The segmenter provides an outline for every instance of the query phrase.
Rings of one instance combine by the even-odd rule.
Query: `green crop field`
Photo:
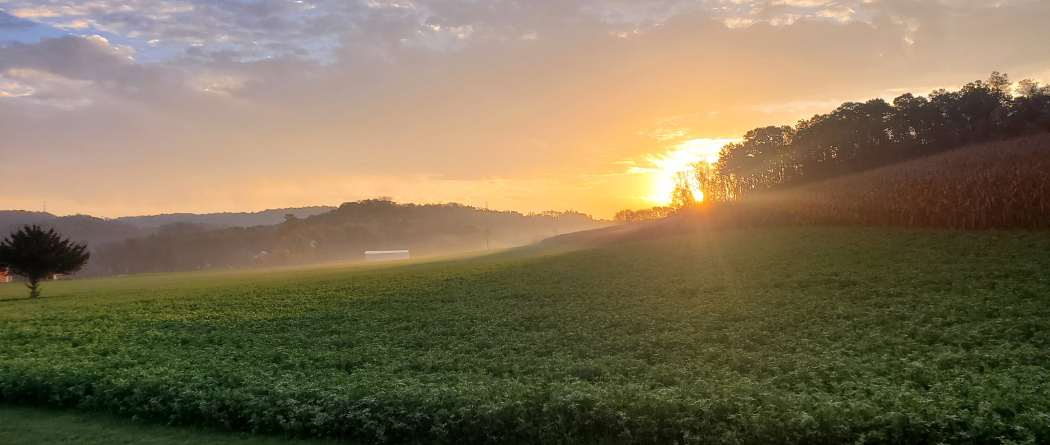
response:
[[[816,227],[718,231],[561,253],[534,248],[445,261],[402,265],[321,267],[135,276],[47,283],[41,300],[0,301],[0,397],[11,420],[25,407],[65,408],[157,423],[300,437],[330,437],[376,443],[1050,443],[1050,232],[970,232]],[[0,300],[24,297],[24,286],[0,284]]]
[[[113,416],[88,413],[7,407],[0,407],[0,443],[7,445],[52,445],[56,444],[73,445],[286,445],[332,445],[339,443],[334,440],[306,439],[299,440],[255,435],[243,432],[226,432],[194,427],[172,427],[138,422]]]

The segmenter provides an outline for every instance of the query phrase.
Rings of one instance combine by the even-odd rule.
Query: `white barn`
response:
[[[372,261],[383,261],[394,260],[409,259],[409,250],[385,250],[383,251],[365,251],[365,261],[371,262]]]

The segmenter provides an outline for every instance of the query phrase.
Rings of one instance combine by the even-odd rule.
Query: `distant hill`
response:
[[[28,224],[38,224],[46,230],[53,228],[58,233],[75,241],[86,243],[92,248],[105,244],[124,241],[129,238],[148,235],[156,229],[148,229],[134,226],[124,222],[99,218],[86,215],[78,215],[58,217],[40,212],[23,212],[27,213],[35,213],[35,217],[0,219],[5,222],[14,221],[16,222],[0,226],[0,239]],[[14,214],[20,211],[5,211],[0,214]]]
[[[272,209],[256,212],[241,212],[235,213],[231,212],[202,214],[181,213],[144,216],[132,216],[116,218],[116,220],[128,223],[138,227],[159,227],[166,224],[177,223],[188,223],[219,227],[249,227],[261,225],[271,225],[278,224],[284,221],[287,214],[291,214],[298,218],[304,218],[333,210],[337,207],[321,206],[277,209]]]
[[[78,276],[88,276],[254,266],[297,264],[326,261],[362,260],[364,250],[410,249],[413,257],[512,247],[533,243],[552,236],[610,226],[609,222],[595,220],[581,213],[552,211],[526,215],[516,212],[487,210],[456,204],[398,204],[384,199],[343,203],[340,207],[312,207],[276,209],[247,213],[171,214],[107,219],[83,215],[57,217],[49,213],[22,211],[0,211],[0,237],[4,237],[26,224],[39,224],[46,229],[53,228],[62,235],[88,244],[93,257]]]
[[[287,214],[291,214],[299,218],[304,218],[333,210],[336,207],[319,206],[297,208],[273,209],[256,212],[198,214],[185,213],[144,216],[121,217],[113,219],[100,218],[87,215],[57,216],[49,213],[19,210],[0,210],[0,239],[28,224],[38,224],[47,229],[54,228],[57,232],[78,242],[87,243],[90,248],[94,249],[106,244],[122,242],[130,238],[141,237],[160,232],[197,231],[233,227],[247,227],[278,224],[284,221]]]
[[[39,223],[56,218],[55,215],[45,212],[40,212],[20,210],[0,210],[0,227],[17,226],[21,226],[27,224]]]
[[[294,213],[281,210],[280,224],[210,229],[205,225],[186,222],[173,222],[160,227],[153,234],[99,247],[81,276],[87,276],[193,270],[234,267],[299,264],[327,261],[362,261],[365,250],[410,249],[413,257],[512,247],[533,243],[555,235],[603,227],[610,224],[576,212],[547,212],[525,215],[515,212],[492,211],[456,204],[433,204],[429,205],[399,204],[382,199],[346,203],[331,211],[306,217],[285,219],[284,213]]]

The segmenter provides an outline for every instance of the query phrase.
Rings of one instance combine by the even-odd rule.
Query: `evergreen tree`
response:
[[[27,225],[0,242],[0,268],[7,269],[8,273],[25,277],[29,280],[30,298],[35,300],[39,295],[39,282],[55,275],[74,273],[86,264],[90,256],[86,245],[74,243],[68,239],[64,239],[52,229],[46,232],[37,225]]]

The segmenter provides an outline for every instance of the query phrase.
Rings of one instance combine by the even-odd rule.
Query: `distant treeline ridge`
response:
[[[84,271],[85,275],[102,275],[197,270],[236,267],[287,265],[327,261],[363,260],[365,250],[410,249],[412,256],[446,254],[525,245],[555,235],[600,227],[607,224],[575,211],[521,214],[517,212],[485,210],[458,204],[399,204],[384,198],[345,203],[331,211],[303,218],[289,214],[281,224],[249,227],[231,227],[209,230],[198,224],[172,223],[161,226],[156,233],[96,247],[91,261]]]
[[[980,142],[1010,139],[1021,136],[1050,131],[1050,87],[1028,79],[1012,84],[1007,75],[993,72],[989,79],[970,82],[957,91],[938,89],[926,96],[900,95],[890,103],[880,98],[862,102],[846,102],[832,112],[801,120],[794,126],[765,126],[746,132],[741,142],[728,144],[721,149],[717,162],[692,164],[690,170],[677,174],[671,205],[672,212],[692,205],[698,200],[709,202],[735,201],[742,196],[809,183],[914,159]],[[625,210],[617,214],[617,222],[649,219],[653,212]]]
[[[895,98],[891,104],[882,99],[845,103],[832,112],[801,120],[794,126],[770,126],[757,128],[746,133],[742,142],[724,145],[715,164],[695,163],[691,171],[679,176],[673,206],[678,207],[690,204],[686,188],[700,191],[704,201],[731,201],[741,196],[766,190],[808,183],[917,158],[979,142],[1016,137],[1050,130],[1050,87],[1028,79],[1020,81],[1014,89],[1006,74],[993,72],[987,81],[978,80],[964,85],[959,91],[935,90],[925,97],[908,93]]]

